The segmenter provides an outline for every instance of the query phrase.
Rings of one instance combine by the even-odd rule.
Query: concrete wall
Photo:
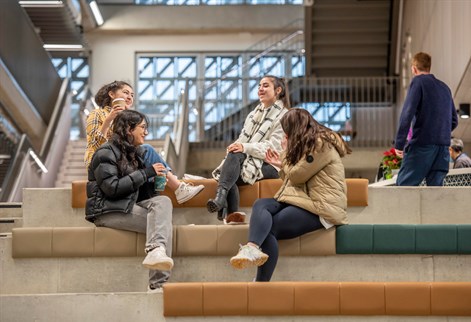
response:
[[[471,1],[467,0],[405,0],[403,27],[403,40],[408,32],[411,36],[411,49],[412,55],[417,52],[422,51],[429,53],[432,57],[432,72],[440,79],[447,83],[453,93],[457,90],[458,85],[465,71],[471,55],[471,43],[468,30],[471,30]]]
[[[243,51],[285,26],[298,19],[303,19],[303,6],[194,6],[186,7],[107,5],[101,5],[101,9],[106,22],[102,27],[85,33],[92,50],[90,62],[91,66],[91,91],[96,92],[103,84],[116,80],[127,80],[134,84],[136,80],[136,65],[135,54],[146,52],[159,54],[164,53],[185,53],[214,52],[218,53]],[[284,33],[288,33],[291,29],[287,29]]]

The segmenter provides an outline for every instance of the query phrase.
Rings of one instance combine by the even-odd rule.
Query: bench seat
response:
[[[399,316],[471,316],[471,282],[311,282],[281,282],[259,283],[250,282],[222,283],[207,283],[168,283],[164,285],[164,316],[168,317],[183,316],[282,316],[329,315],[382,316],[384,315]]]
[[[471,225],[345,225],[332,228],[328,230],[322,229],[292,239],[280,241],[280,256],[321,256],[341,254],[471,254]],[[119,257],[144,256],[145,235],[132,232],[99,227],[29,227],[12,229],[12,258],[58,257]],[[174,225],[173,256],[231,256],[236,254],[239,244],[246,243],[248,235],[248,225]]]
[[[252,207],[253,203],[259,198],[272,198],[282,184],[282,179],[267,179],[256,182],[254,185],[239,186],[240,194],[240,207]],[[217,181],[210,179],[203,179],[201,180],[189,180],[185,181],[197,185],[203,184],[205,187],[197,196],[182,204],[177,203],[174,193],[167,188],[162,193],[170,198],[175,208],[194,207],[206,207],[207,200],[215,196],[217,187]],[[347,190],[347,202],[349,207],[366,207],[368,204],[368,180],[360,178],[346,178]],[[72,197],[71,202],[72,208],[84,208],[86,200],[86,185],[87,181],[81,180],[72,182]]]

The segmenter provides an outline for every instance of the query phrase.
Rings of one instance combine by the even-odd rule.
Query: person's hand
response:
[[[244,152],[244,148],[242,144],[237,142],[235,143],[233,143],[227,147],[227,151],[228,153],[232,152],[233,153]]]
[[[400,150],[395,149],[395,152],[398,157],[403,158],[403,152],[404,151]]]
[[[266,152],[265,157],[265,161],[270,164],[278,168],[281,168],[282,164],[280,157],[278,152],[269,148]]]
[[[167,172],[167,168],[161,163],[155,163],[152,165],[157,175],[162,176],[166,176],[168,171]]]

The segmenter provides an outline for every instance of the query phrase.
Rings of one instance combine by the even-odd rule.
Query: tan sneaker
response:
[[[260,266],[264,264],[267,260],[269,256],[261,251],[260,249],[254,246],[248,245],[240,245],[240,248],[238,254],[230,259],[230,262],[233,267],[237,269],[242,269],[247,268],[253,266]]]
[[[173,267],[174,263],[172,258],[168,257],[165,250],[164,246],[160,246],[155,248],[149,252],[142,263],[144,267],[153,270],[170,271]]]
[[[191,199],[204,189],[204,185],[201,185],[195,186],[189,183],[181,182],[181,183],[175,192],[175,195],[178,203],[181,204]]]

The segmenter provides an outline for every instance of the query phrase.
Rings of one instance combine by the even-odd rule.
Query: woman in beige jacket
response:
[[[232,266],[236,268],[246,268],[254,265],[258,266],[256,281],[269,281],[275,269],[278,257],[278,240],[294,238],[309,232],[323,228],[327,229],[335,225],[348,224],[346,212],[347,204],[344,168],[341,159],[344,155],[351,152],[344,140],[336,133],[315,121],[308,111],[301,109],[290,109],[281,120],[281,125],[285,134],[284,147],[285,151],[280,158],[276,151],[268,150],[265,161],[282,169],[279,173],[284,182],[274,198],[259,199],[255,202],[250,221],[249,242],[240,248],[239,253],[230,259]]]

